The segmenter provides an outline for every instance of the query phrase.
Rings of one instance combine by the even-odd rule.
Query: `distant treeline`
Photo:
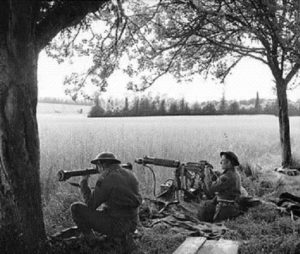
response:
[[[132,100],[125,98],[123,101],[117,100],[100,101],[98,97],[94,100],[94,105],[89,112],[88,117],[111,117],[134,116],[150,116],[185,115],[222,115],[227,114],[231,115],[244,114],[269,114],[276,115],[278,112],[278,108],[277,101],[275,100],[260,99],[258,93],[255,98],[249,100],[235,101],[226,101],[224,96],[220,101],[214,101],[189,104],[183,99],[178,100],[172,99],[168,99],[157,97],[153,98],[148,96],[141,97],[136,97]],[[289,110],[290,116],[300,116],[300,99],[296,102],[289,102]]]
[[[62,104],[75,105],[85,105],[89,106],[93,105],[93,104],[92,100],[76,100],[76,101],[69,99],[58,98],[48,97],[42,97],[41,99],[40,97],[38,101],[42,103]]]

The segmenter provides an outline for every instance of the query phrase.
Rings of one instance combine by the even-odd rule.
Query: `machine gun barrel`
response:
[[[58,179],[58,181],[65,181],[72,177],[79,176],[90,175],[99,173],[99,171],[95,168],[87,168],[89,169],[82,170],[66,171],[62,170],[58,171],[57,175]],[[131,170],[132,170],[132,165],[131,163],[127,163],[125,164],[121,164],[121,167]]]
[[[145,156],[144,158],[139,158],[135,159],[135,163],[144,165],[148,164],[152,164],[153,165],[166,167],[177,168],[180,166],[180,161],[176,160],[171,160],[158,158]]]
[[[177,160],[173,160],[157,158],[153,157],[146,156],[143,158],[139,158],[135,159],[135,163],[144,165],[149,164],[166,167],[177,168],[181,165],[181,162]],[[204,160],[202,160],[198,162],[188,162],[183,164],[185,169],[189,171],[196,172],[197,172],[200,170],[204,170],[205,166],[209,166],[212,168],[214,167],[206,161]]]
[[[79,176],[90,175],[99,173],[99,171],[95,168],[91,168],[83,170],[70,171],[66,171],[62,170],[58,171],[57,176],[58,177],[58,181],[65,181],[72,177]]]

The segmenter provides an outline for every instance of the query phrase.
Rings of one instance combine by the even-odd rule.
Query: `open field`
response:
[[[65,104],[47,103],[38,103],[38,105],[37,110],[38,114],[77,114],[80,112],[82,112],[82,114],[87,114],[89,111],[91,107],[91,106],[72,104]]]
[[[147,155],[185,161],[196,161],[204,159],[212,163],[217,170],[219,162],[219,152],[223,150],[232,150],[238,155],[242,163],[250,163],[254,168],[261,167],[263,171],[269,171],[280,165],[280,150],[278,124],[278,119],[274,116],[199,116],[189,117],[185,116],[171,117],[112,118],[88,118],[81,114],[38,114],[41,151],[41,178],[43,194],[45,221],[48,234],[73,224],[68,210],[71,203],[80,199],[79,191],[74,187],[56,181],[56,172],[60,169],[69,170],[90,167],[89,161],[98,153],[105,150],[111,151],[118,155],[123,162],[133,162],[135,158]],[[300,117],[291,117],[291,128],[292,149],[295,157],[300,157]],[[134,165],[134,169],[141,183],[141,192],[149,195],[152,191],[152,178],[148,171]],[[159,183],[171,176],[173,171],[169,169],[155,168]],[[247,223],[245,227],[250,227]]]
[[[223,150],[231,150],[236,152],[242,162],[248,162],[254,164],[258,164],[262,167],[271,168],[280,164],[280,150],[278,124],[276,116],[192,116],[165,117],[115,118],[87,118],[83,115],[49,114],[40,114],[38,116],[41,145],[41,162],[42,174],[47,172],[50,167],[69,169],[78,167],[85,167],[89,165],[89,160],[99,152],[105,150],[109,150],[117,154],[123,162],[129,161],[133,162],[134,158],[147,155],[187,161],[208,160],[218,168],[219,152]],[[296,156],[300,153],[300,117],[291,117],[291,135],[292,149]]]

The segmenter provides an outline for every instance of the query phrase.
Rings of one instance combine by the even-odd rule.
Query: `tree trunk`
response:
[[[39,174],[39,141],[36,115],[37,97],[37,62],[38,54],[35,45],[34,31],[35,25],[32,20],[35,15],[32,1],[15,0],[9,2],[7,27],[1,27],[0,36],[0,248],[2,253],[36,253],[40,243],[45,239],[45,233],[41,202],[41,194]]]
[[[279,115],[279,121],[280,139],[281,145],[282,165],[283,167],[287,167],[291,166],[292,160],[291,152],[290,135],[290,128],[289,124],[288,107],[287,94],[286,92],[287,86],[283,80],[279,80],[281,81],[276,81],[277,95],[278,101]]]

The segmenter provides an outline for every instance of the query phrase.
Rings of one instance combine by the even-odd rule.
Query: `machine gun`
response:
[[[72,177],[79,176],[90,175],[99,173],[99,171],[95,168],[87,168],[89,169],[82,170],[66,171],[62,170],[58,171],[57,175],[58,179],[58,181],[65,181]],[[131,170],[132,170],[132,165],[131,163],[127,163],[125,164],[121,164],[121,167]]]
[[[182,195],[185,201],[197,200],[198,201],[204,198],[210,194],[207,192],[203,182],[204,178],[204,170],[207,166],[212,175],[214,181],[217,177],[217,173],[213,171],[213,167],[211,164],[204,160],[197,162],[192,162],[182,163],[177,160],[172,160],[150,157],[146,156],[143,158],[136,158],[135,163],[142,165],[149,168],[152,171],[154,179],[154,196],[165,199],[170,199],[177,198],[177,200],[180,200]],[[153,169],[148,165],[161,166],[166,167],[175,168],[175,174],[174,179],[169,179],[164,183],[160,185],[161,190],[159,195],[155,195],[156,178]]]

